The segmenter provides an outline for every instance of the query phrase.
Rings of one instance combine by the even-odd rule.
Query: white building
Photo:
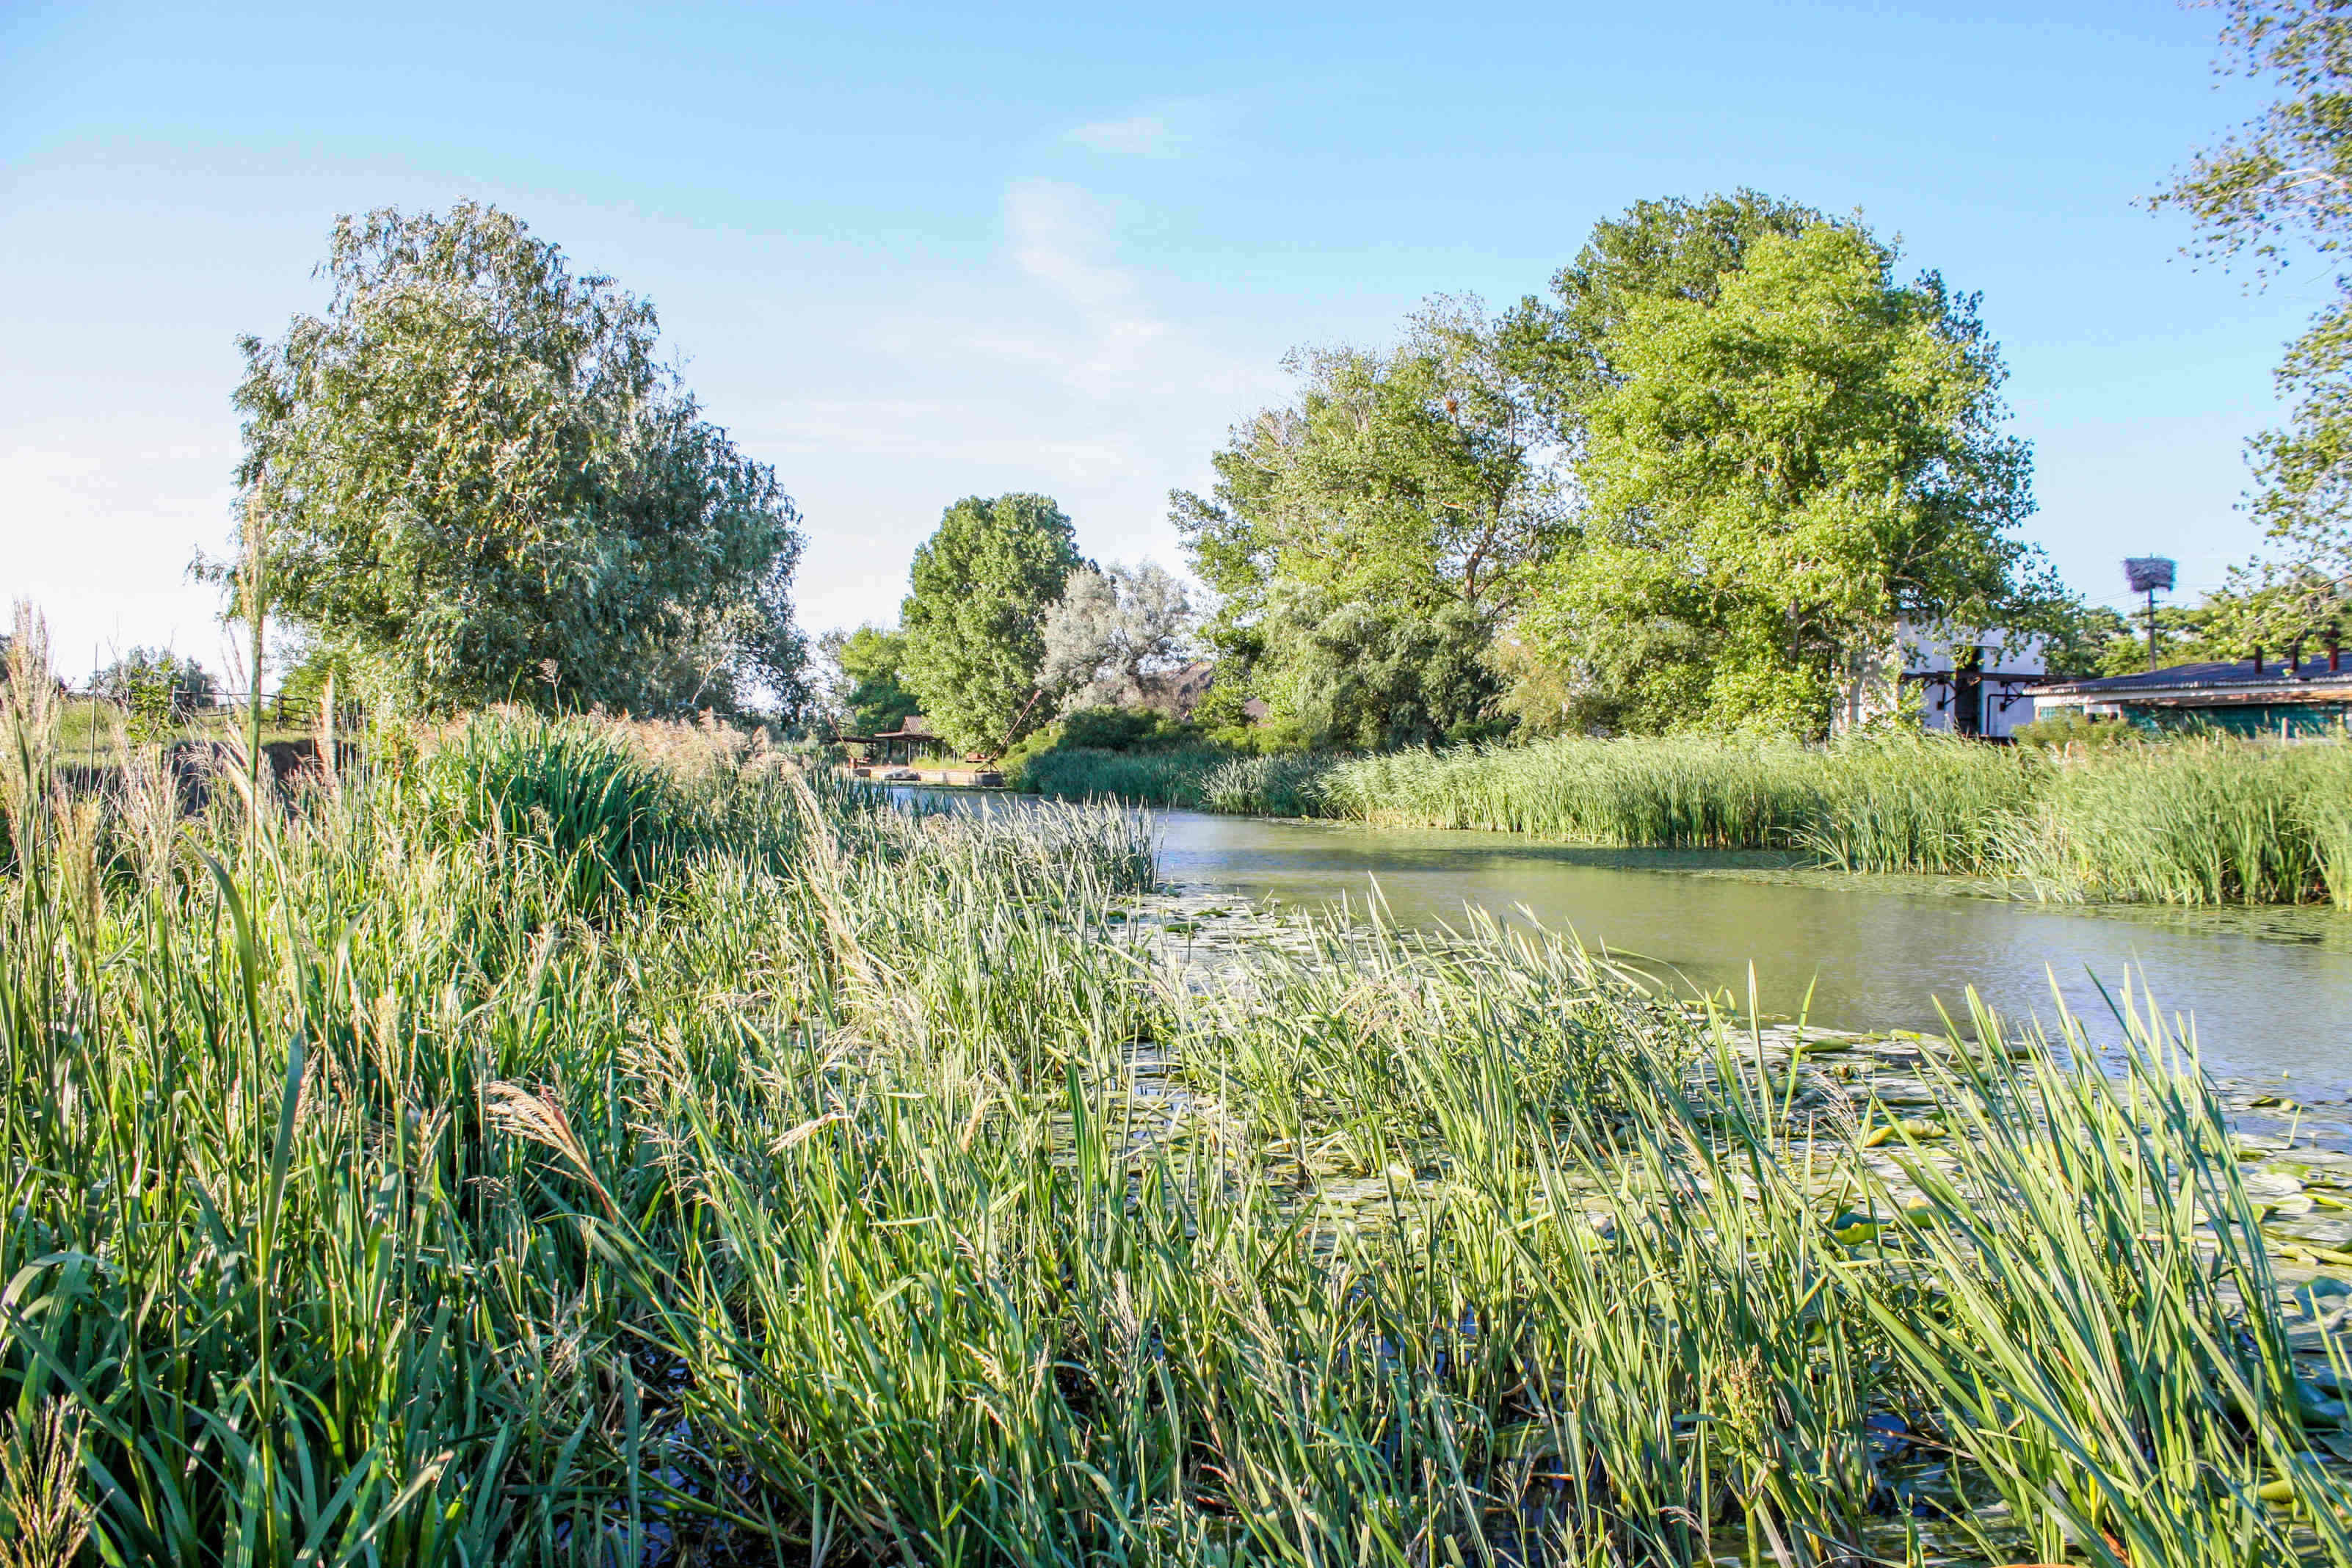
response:
[[[1894,647],[1859,659],[1852,669],[1832,729],[1839,733],[1861,728],[1916,703],[1921,724],[1930,731],[2005,740],[2035,718],[2035,701],[2029,692],[2045,678],[2044,639],[2037,634],[1898,623]]]

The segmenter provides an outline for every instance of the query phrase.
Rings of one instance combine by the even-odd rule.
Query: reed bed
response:
[[[1156,807],[1202,808],[1207,803],[1207,782],[1231,763],[1229,752],[1194,748],[1162,751],[1120,751],[1055,747],[1024,761],[1016,786],[1051,799],[1072,801],[1115,801]]]
[[[1604,847],[1794,851],[1817,865],[1857,872],[1932,873],[2012,879],[2042,899],[2184,903],[2330,902],[2352,909],[2352,748],[2336,742],[2289,745],[2208,736],[2122,744],[2063,755],[1929,738],[1885,737],[1811,748],[1699,739],[1555,741],[1292,763],[1294,782],[1285,815],[1332,815],[1381,826],[1485,829]],[[1214,810],[1257,810],[1248,791],[1206,790],[1202,803]]]
[[[2198,904],[2326,901],[2352,909],[2352,747],[2337,742],[2288,744],[2205,739],[2092,752],[2056,771],[2039,803],[2011,829],[2010,858],[2017,871],[2052,896]]]
[[[1612,847],[1809,850],[1824,862],[1854,870],[1974,871],[1990,864],[2000,824],[2031,796],[2037,774],[2032,761],[1992,749],[1910,738],[1861,741],[1826,749],[1679,736],[1658,740],[1559,739],[1520,747],[1478,747],[1435,753],[1397,753],[1344,763],[1327,776],[1322,793],[1339,814],[1382,825],[1483,828]]]
[[[1024,763],[1018,786],[1052,799],[1080,802],[1117,802],[1159,807],[1210,810],[1224,814],[1299,817],[1339,815],[1321,785],[1338,760],[1316,754],[1254,755],[1199,748],[1156,752],[1116,752],[1079,748],[1055,748]]]
[[[2151,1024],[2116,1079],[2073,1051],[2010,1056],[1979,1016],[1931,1070],[1937,1105],[1893,1122],[1815,1095],[1811,1068],[1668,1008],[1563,940],[1480,926],[1444,944],[1318,925],[1315,949],[1213,984],[1169,972],[1121,912],[1150,880],[1150,840],[1118,810],[923,816],[663,730],[488,716],[406,763],[247,797],[230,774],[197,816],[136,775],[102,802],[59,791],[37,696],[0,724],[10,855],[1,886],[0,1533],[48,1563],[621,1563],[1643,1564],[2072,1561],[2106,1565],[2352,1563],[2335,1405],[2315,1384],[2352,1367],[2301,1360],[2218,1109],[2189,1058]]]

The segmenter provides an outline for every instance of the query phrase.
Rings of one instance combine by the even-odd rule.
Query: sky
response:
[[[2326,292],[2319,268],[2296,267],[2266,291],[2179,257],[2185,226],[2137,205],[2193,153],[2260,107],[2258,89],[2212,73],[2217,13],[2162,4],[1839,5],[1696,0],[1679,5],[823,5],[49,6],[0,0],[0,595],[39,604],[68,675],[135,645],[169,645],[220,668],[217,595],[187,570],[229,540],[240,333],[274,337],[325,299],[314,271],[337,214],[491,201],[659,308],[667,348],[708,410],[794,495],[808,532],[796,600],[810,630],[894,618],[912,552],[958,497],[1038,489],[1059,499],[1092,558],[1181,564],[1166,492],[1204,488],[1226,429],[1287,395],[1283,355],[1296,344],[1382,345],[1429,295],[1475,295],[1497,307],[1543,290],[1598,221],[1643,198],[1750,187],[1862,219],[1981,304],[2006,356],[2014,430],[2035,447],[2039,510],[2023,530],[2092,600],[2125,604],[2119,557],[2173,554],[2191,595],[2256,549],[2242,444],[2278,416],[2270,371]]]

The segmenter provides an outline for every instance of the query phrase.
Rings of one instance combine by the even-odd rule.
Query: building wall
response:
[[[2343,705],[2331,703],[2282,702],[2190,708],[2160,708],[2128,704],[2121,705],[2121,711],[2137,727],[2153,733],[2176,733],[2200,730],[2253,738],[2311,738],[2343,735],[2346,713]]]
[[[2042,637],[1994,629],[1898,624],[1893,647],[1864,653],[1853,659],[1832,731],[1841,733],[1862,727],[1916,701],[1923,727],[1933,732],[1954,732],[1968,698],[1958,677],[1974,649],[1984,675],[1976,687],[1980,700],[1979,735],[2005,740],[2035,718],[2035,700],[2021,694],[2042,679],[2047,668]]]

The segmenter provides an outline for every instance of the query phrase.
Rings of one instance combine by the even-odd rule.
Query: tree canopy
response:
[[[2151,205],[2183,211],[2196,226],[2190,253],[2225,262],[2251,258],[2258,282],[2291,264],[2296,251],[2328,258],[2337,294],[2287,352],[2274,377],[2290,408],[2289,424],[2256,437],[2250,445],[2257,487],[2252,506],[2279,554],[2235,575],[2231,617],[2248,635],[2284,640],[2339,618],[2352,596],[2352,275],[2334,260],[2352,239],[2352,18],[2337,0],[2227,0],[2221,71],[2271,80],[2279,95],[2260,116],[2196,158]]]
[[[1505,354],[1475,301],[1439,300],[1415,320],[1405,345],[1388,354],[1349,349],[1296,351],[1286,363],[1300,383],[1297,402],[1237,426],[1213,462],[1218,479],[1211,497],[1175,491],[1171,510],[1195,570],[1219,597],[1204,634],[1286,724],[1311,743],[1371,743],[1455,732],[1480,721],[1494,692],[1492,680],[1466,679],[1445,650],[1480,640],[1520,604],[1531,568],[1555,542],[1561,516],[1557,465],[1530,385]],[[1337,668],[1317,649],[1363,647],[1377,621],[1384,652],[1336,684],[1323,678]],[[1443,673],[1416,667],[1414,652],[1449,662]]]
[[[1052,718],[1052,707],[1041,699],[1039,682],[1045,653],[1043,626],[1049,607],[1063,597],[1066,583],[1081,565],[1071,522],[1051,498],[1034,494],[1010,494],[992,499],[969,497],[946,509],[938,530],[915,553],[900,621],[906,641],[901,677],[940,733],[961,750],[998,750]]]
[[[899,678],[907,647],[904,635],[867,625],[852,631],[831,631],[819,639],[820,659],[827,668],[829,689],[826,694],[840,723],[854,733],[873,734],[897,731],[909,716],[921,712],[921,702]]]
[[[1559,652],[1605,673],[1645,727],[1687,724],[1821,734],[1845,666],[1890,644],[1897,618],[2014,626],[2039,559],[2009,531],[2031,510],[2029,451],[2000,430],[2000,363],[1969,298],[1952,294],[1933,273],[1908,286],[1893,280],[1894,252],[1853,225],[1817,222],[1793,235],[1761,234],[1709,298],[1689,290],[1633,299],[1609,334],[1609,379],[1585,399],[1580,473],[1588,499],[1579,546],[1554,562],[1532,627]]]
[[[1191,602],[1181,584],[1164,568],[1149,563],[1131,568],[1115,564],[1104,570],[1083,565],[1068,577],[1062,597],[1049,608],[1042,626],[1045,653],[1038,681],[1063,714],[1097,707],[1132,707],[1144,702],[1146,676],[1163,671],[1181,661],[1192,619]]]
[[[1497,353],[1517,368],[1534,390],[1555,438],[1572,449],[1580,448],[1587,408],[1622,378],[1612,343],[1636,306],[1665,300],[1706,306],[1716,302],[1725,279],[1739,270],[1752,244],[1768,236],[1791,237],[1826,218],[1820,211],[1744,188],[1728,195],[1637,201],[1621,216],[1601,220],[1574,260],[1553,274],[1550,299],[1528,297],[1497,324]]]
[[[2035,631],[2054,619],[2063,597],[2036,554],[2011,531],[2030,510],[2030,453],[2002,429],[2000,357],[1969,298],[1932,275],[1898,284],[1895,253],[1858,225],[1747,190],[1703,199],[1643,202],[1601,224],[1550,291],[1490,321],[1474,302],[1433,301],[1394,352],[1297,351],[1297,399],[1235,428],[1213,461],[1213,493],[1171,498],[1192,566],[1218,596],[1205,636],[1223,657],[1220,696],[1265,698],[1270,732],[1303,744],[1393,745],[1490,733],[1502,727],[1658,731],[1698,726],[1820,734],[1842,679],[1892,647],[1898,616]]]
[[[786,596],[801,546],[795,510],[768,466],[748,459],[658,361],[655,308],[603,277],[574,274],[560,249],[499,209],[464,202],[444,216],[384,210],[336,222],[323,270],[333,289],[324,315],[298,317],[278,342],[243,339],[245,529],[259,531],[268,610],[293,623],[380,701],[434,710],[499,700],[660,710],[730,703],[755,681],[792,700],[804,658]]]

